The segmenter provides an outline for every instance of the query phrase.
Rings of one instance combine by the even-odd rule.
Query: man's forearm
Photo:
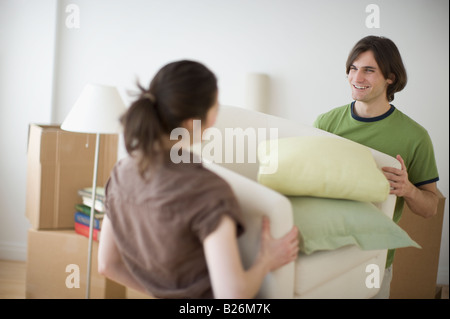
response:
[[[438,199],[437,192],[432,189],[414,187],[414,189],[409,196],[404,196],[405,201],[411,210],[412,212],[425,218],[429,218],[437,214]]]

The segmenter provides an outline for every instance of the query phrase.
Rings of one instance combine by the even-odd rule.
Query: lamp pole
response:
[[[91,273],[94,226],[97,178],[97,174],[99,158],[100,138],[100,134],[116,134],[120,132],[120,124],[119,117],[127,110],[116,88],[112,86],[95,84],[87,84],[67,116],[61,126],[63,130],[82,133],[96,134],[95,155],[93,180],[92,191],[92,203],[90,212],[88,258],[86,288],[86,298],[89,299],[91,290]]]
[[[86,289],[86,299],[90,299],[90,286],[91,276],[92,254],[93,238],[94,220],[95,208],[96,194],[97,176],[98,160],[99,154],[100,134],[96,132],[96,142],[95,151],[94,170],[93,178],[92,193],[92,201],[90,217],[89,235],[88,258],[87,270]]]

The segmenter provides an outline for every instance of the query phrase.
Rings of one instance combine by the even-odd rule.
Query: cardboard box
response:
[[[30,124],[29,129],[27,166],[26,216],[34,229],[74,229],[74,205],[81,202],[81,197],[76,193],[80,189],[86,187],[92,187],[96,138],[95,134],[75,133],[61,130],[59,126]],[[97,179],[97,186],[104,186],[117,159],[118,135],[101,135],[100,141],[98,174]]]
[[[78,234],[71,230],[41,230],[41,231],[30,229],[28,232],[28,252],[26,276],[26,299],[82,299],[86,298],[87,267],[88,253],[88,238]],[[121,299],[126,298],[126,288],[123,286],[100,275],[97,270],[98,242],[94,241],[92,252],[91,285],[90,298],[95,299]]]
[[[398,225],[409,234],[411,238],[421,245],[422,249],[412,248],[405,248],[397,249],[394,259],[393,268],[393,278],[391,284],[390,299],[434,299],[436,292],[440,250],[443,221],[445,202],[445,198],[439,191],[439,201],[437,214],[429,219],[414,214],[406,204]]]

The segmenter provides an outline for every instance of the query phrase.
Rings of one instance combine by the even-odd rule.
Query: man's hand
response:
[[[401,169],[398,169],[390,167],[383,167],[382,169],[384,174],[388,180],[391,188],[390,193],[403,198],[411,210],[416,214],[426,218],[434,216],[437,212],[438,198],[438,194],[436,182],[426,184],[416,187],[409,181],[406,166],[401,156],[397,155],[397,159],[401,164]]]
[[[383,167],[382,169],[384,174],[388,180],[390,184],[391,189],[389,194],[394,194],[400,197],[408,197],[413,191],[415,187],[409,180],[407,170],[404,162],[401,156],[397,155],[397,159],[401,165],[401,169],[397,169],[392,167]]]

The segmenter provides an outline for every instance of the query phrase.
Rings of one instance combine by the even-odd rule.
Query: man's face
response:
[[[352,98],[357,101],[368,103],[379,102],[387,102],[386,92],[388,85],[393,83],[391,79],[385,79],[373,55],[372,51],[369,50],[360,54],[353,62],[349,70],[348,77],[349,84],[351,85],[352,94]]]

